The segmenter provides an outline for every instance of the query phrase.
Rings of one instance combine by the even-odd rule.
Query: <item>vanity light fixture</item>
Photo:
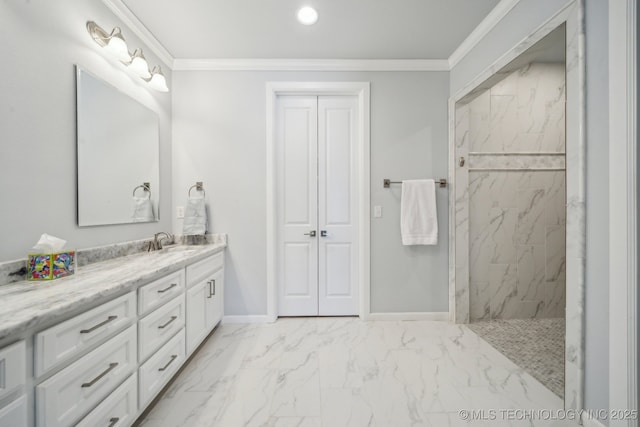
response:
[[[133,54],[129,53],[127,45],[119,27],[115,27],[109,34],[93,21],[88,21],[86,25],[88,31],[95,42],[106,50],[145,81],[148,82],[150,87],[158,91],[165,92],[169,91],[165,77],[162,72],[160,66],[155,66],[152,71],[149,71],[149,65],[143,53],[142,49],[139,48],[134,50]]]
[[[144,57],[142,49],[136,49],[133,54],[131,61],[128,65],[137,75],[144,79],[152,77],[149,71],[149,67],[145,57]]]
[[[158,91],[163,92],[168,92],[169,90],[167,86],[165,77],[163,74],[160,66],[155,66],[151,72],[151,77],[144,80],[148,81],[150,87]]]
[[[108,33],[94,22],[90,20],[87,24],[87,29],[95,42],[101,46],[113,56],[123,62],[129,62],[131,60],[126,43],[119,27],[115,27],[110,33]]]
[[[300,9],[297,14],[297,19],[298,17],[299,22],[305,25],[312,25],[316,23],[318,19],[318,12],[313,8],[309,6],[305,6]]]

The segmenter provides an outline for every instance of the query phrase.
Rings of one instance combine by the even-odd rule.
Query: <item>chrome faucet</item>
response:
[[[150,241],[149,244],[148,251],[157,250],[161,250],[162,248],[162,241],[164,240],[168,240],[173,243],[174,236],[169,233],[163,232],[159,232],[154,235],[154,237],[153,241]]]

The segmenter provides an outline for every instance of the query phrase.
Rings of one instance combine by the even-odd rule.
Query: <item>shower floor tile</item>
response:
[[[485,321],[470,323],[468,327],[499,351],[561,398],[564,398],[564,370],[565,318],[553,318],[551,319],[522,319]]]

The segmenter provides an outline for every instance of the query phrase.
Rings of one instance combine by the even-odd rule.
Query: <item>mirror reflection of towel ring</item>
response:
[[[134,188],[133,193],[134,198],[135,196],[136,190],[140,188],[141,188],[146,192],[148,193],[148,199],[150,199],[151,195],[150,187],[150,183],[146,182],[142,183],[144,184],[138,186]]]
[[[196,184],[190,187],[189,191],[188,192],[188,197],[191,197],[191,192],[195,187],[196,191],[201,191],[205,197],[206,193],[203,187],[203,183],[201,182],[196,182]]]

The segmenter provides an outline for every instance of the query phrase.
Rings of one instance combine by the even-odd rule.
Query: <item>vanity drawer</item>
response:
[[[134,372],[130,377],[75,426],[76,427],[93,427],[97,426],[112,427],[128,427],[135,421],[137,412],[137,373]]]
[[[122,296],[39,333],[35,337],[35,374],[37,378],[52,368],[71,358],[83,350],[104,340],[113,333],[132,323],[136,318],[135,291]]]
[[[139,288],[138,291],[138,311],[140,315],[144,315],[153,309],[165,303],[184,291],[185,287],[185,279],[184,268]]]
[[[146,362],[139,369],[139,397],[140,409],[144,409],[145,407],[169,381],[185,361],[185,333],[184,328],[168,342]]]
[[[224,263],[224,252],[220,252],[186,267],[187,287],[190,287],[196,284],[210,274],[222,268]]]
[[[0,349],[0,398],[2,398],[25,384],[26,378],[26,367],[25,363],[26,357],[26,346],[24,340]]]
[[[154,311],[139,321],[138,336],[139,334],[139,349],[138,356],[140,361],[144,360],[160,347],[185,324],[185,304],[184,295],[181,294],[163,306]]]
[[[0,426],[7,427],[27,427],[27,402],[26,395],[23,395],[4,407],[0,409]]]
[[[38,427],[57,427],[68,426],[75,422],[84,415],[93,407],[100,402],[128,376],[134,371],[137,364],[137,359],[136,355],[137,345],[136,325],[134,324],[36,387],[36,414]]]

